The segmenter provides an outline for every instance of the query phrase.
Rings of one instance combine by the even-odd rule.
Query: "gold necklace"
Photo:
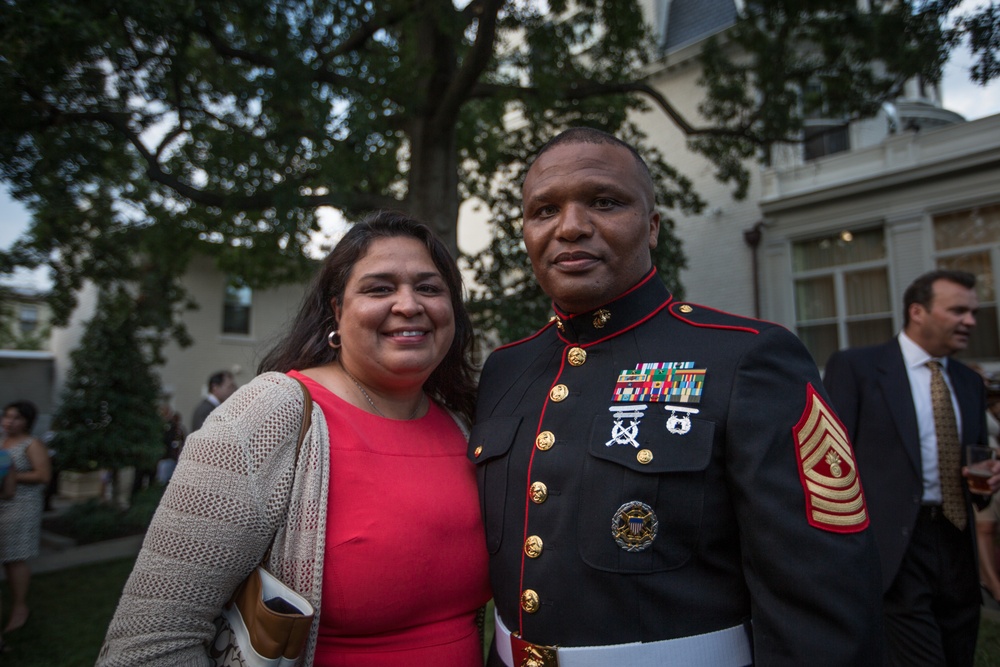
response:
[[[347,376],[355,385],[379,417],[388,418],[378,407],[360,382],[341,364],[341,368]],[[422,400],[419,400],[414,410],[406,420],[411,420],[415,418],[422,405]]]

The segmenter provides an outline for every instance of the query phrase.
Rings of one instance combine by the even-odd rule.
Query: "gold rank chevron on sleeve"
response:
[[[868,526],[869,521],[852,447],[843,427],[833,412],[813,386],[809,384],[806,389],[806,404],[803,414],[793,430],[800,476],[806,496],[807,519],[812,526],[833,532],[846,533],[859,532]]]

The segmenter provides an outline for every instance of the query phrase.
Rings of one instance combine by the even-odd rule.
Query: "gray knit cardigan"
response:
[[[317,612],[300,666],[312,665],[318,631],[329,476],[329,432],[321,409],[313,405],[312,424],[302,444],[298,465],[292,469],[304,403],[299,383],[281,373],[265,373],[248,383],[212,412],[202,429],[189,436],[174,474],[153,519],[134,568],[126,584],[97,662],[98,667],[201,667],[210,665],[206,647],[214,637],[214,620],[239,583],[259,564],[274,532],[278,531],[267,568],[310,601]],[[294,497],[288,497],[294,471]]]

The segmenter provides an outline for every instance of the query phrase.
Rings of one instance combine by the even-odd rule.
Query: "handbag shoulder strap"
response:
[[[303,414],[297,441],[295,458],[293,464],[293,471],[297,464],[300,450],[306,434],[311,426],[312,408],[312,398],[307,388],[302,381],[295,378],[302,392],[304,401]]]
[[[303,413],[297,440],[295,453],[292,466],[292,478],[285,504],[285,510],[283,514],[287,517],[287,512],[292,496],[294,489],[294,483],[301,447],[306,434],[311,426],[312,408],[312,398],[306,386],[298,378],[293,378],[298,384],[303,395]],[[269,559],[278,532],[277,528],[261,560],[263,566]]]

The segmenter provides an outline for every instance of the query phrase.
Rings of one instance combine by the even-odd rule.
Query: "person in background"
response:
[[[975,512],[979,569],[984,606],[1000,611],[1000,576],[997,571],[1000,567],[1000,554],[997,543],[997,528],[1000,523],[1000,494],[994,494],[988,506]],[[992,380],[989,376],[984,374],[987,391],[987,411],[986,415],[989,446],[1000,455],[1000,382]]]
[[[13,467],[9,474],[15,477],[17,488],[13,498],[0,504],[0,560],[3,564],[12,597],[10,614],[3,631],[5,635],[23,627],[28,620],[30,611],[27,602],[31,574],[27,560],[37,555],[40,547],[41,523],[46,487],[52,475],[47,447],[30,433],[38,413],[34,404],[28,401],[15,401],[5,406],[0,424],[3,431],[2,449],[10,455]]]
[[[16,490],[16,476],[13,469],[13,460],[8,451],[4,450],[0,450],[0,500],[8,500],[14,497]]]
[[[9,453],[5,450],[0,450],[0,503],[8,500],[12,498],[16,491],[16,479],[13,473],[13,462]],[[3,639],[2,635],[0,635],[0,654],[8,652],[8,648]],[[1,610],[3,605],[0,605]]]
[[[241,581],[259,561],[277,530],[267,569],[310,601],[317,611],[300,667],[390,667],[406,665],[482,666],[483,653],[477,620],[490,596],[486,553],[472,465],[466,460],[464,425],[472,415],[475,398],[472,325],[463,305],[461,274],[443,244],[423,225],[403,214],[382,212],[352,226],[324,262],[285,338],[261,361],[260,375],[229,398],[198,431],[191,434],[154,518],[109,630],[97,665],[126,667],[206,664],[206,648],[213,639],[213,619]],[[304,406],[299,380],[313,399],[312,422],[292,469]]]
[[[58,457],[58,451],[51,445],[54,438],[54,432],[50,430],[44,433],[41,438],[46,447],[50,462],[50,480],[46,487],[44,495],[44,513],[53,510],[53,501],[59,491],[59,482],[58,478],[60,469],[60,461]]]
[[[987,427],[990,446],[996,450],[1000,451],[1000,374],[987,379]]]
[[[181,419],[180,413],[172,408],[168,395],[161,403],[159,412],[162,420],[164,449],[163,456],[157,463],[155,474],[155,480],[163,486],[169,482],[181,454],[186,436]]]
[[[191,430],[193,432],[201,428],[208,416],[220,405],[236,391],[237,387],[233,374],[228,371],[219,371],[212,374],[208,380],[208,392],[193,410]]]
[[[883,344],[834,352],[826,365],[824,380],[835,408],[854,444],[881,561],[884,617],[888,658],[893,666],[937,665],[972,667],[979,624],[981,598],[977,566],[973,506],[985,507],[990,496],[971,493],[964,478],[962,445],[987,445],[984,384],[980,375],[952,357],[966,348],[976,323],[978,303],[974,276],[968,272],[940,270],[921,275],[903,292],[904,324],[901,333]],[[1000,462],[994,461],[989,485],[993,492],[1000,486]]]
[[[849,443],[827,404],[817,368],[802,343],[782,327],[675,300],[655,272],[650,252],[657,242],[660,221],[648,166],[630,145],[592,128],[573,128],[557,136],[539,151],[523,182],[523,238],[536,280],[553,302],[555,316],[537,334],[494,351],[484,366],[469,457],[477,466],[498,627],[489,665],[587,665],[856,666],[880,664],[878,563]]]

